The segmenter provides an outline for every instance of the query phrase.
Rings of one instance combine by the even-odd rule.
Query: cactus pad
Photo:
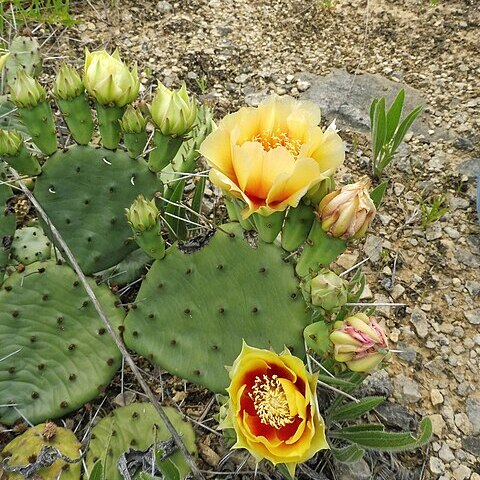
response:
[[[161,183],[153,173],[149,171],[143,159],[133,160],[125,152],[76,145],[63,152],[57,152],[47,160],[36,183],[34,193],[73,252],[84,272],[90,274],[104,270],[119,263],[129,253],[138,247],[131,238],[132,234],[126,219],[124,209],[130,206],[134,199],[141,193],[147,197],[151,197],[161,189]]]
[[[7,99],[7,96],[2,95],[0,98],[0,128],[4,130],[9,130],[14,129],[18,131],[25,136],[29,136],[28,131],[24,124],[21,121],[18,114],[17,109],[14,104]]]
[[[22,36],[17,36],[12,42],[9,47],[10,55],[6,63],[6,76],[8,85],[12,85],[16,79],[18,70],[23,69],[28,74],[33,77],[36,77],[40,74],[42,66],[42,60],[40,51],[40,47],[37,40],[33,38]]]
[[[11,247],[11,254],[14,260],[25,265],[28,265],[36,261],[44,261],[50,259],[51,253],[51,244],[49,240],[45,235],[40,227],[34,226],[26,226],[16,231],[13,240]]]
[[[148,449],[156,441],[165,441],[171,437],[152,404],[146,403],[134,403],[127,406],[114,410],[110,415],[103,419],[93,428],[86,460],[88,472],[91,472],[94,465],[98,460],[102,461],[107,480],[122,480],[123,478],[117,467],[119,457],[130,450],[142,451]],[[192,426],[183,420],[175,409],[166,406],[165,412],[172,423],[181,436],[188,450],[192,455],[196,455],[195,436]],[[182,479],[186,476],[189,471],[188,465],[181,453],[177,451],[168,457],[177,468]]]
[[[78,460],[81,454],[80,451],[81,446],[75,436],[70,430],[56,426],[53,422],[49,422],[29,429],[9,443],[0,454],[0,458],[4,460],[8,458],[7,463],[8,467],[13,467],[26,466],[35,462],[39,455],[43,447],[53,447],[70,460]],[[34,478],[40,480],[53,480],[61,477],[62,480],[79,480],[81,472],[81,462],[68,463],[58,458],[50,467],[37,470],[33,476],[27,478]],[[19,473],[11,473],[3,472],[6,475],[5,480],[20,480],[26,477]]]
[[[102,323],[73,271],[67,265],[57,265],[52,261],[42,263],[37,262],[29,266],[21,273],[15,273],[4,282],[0,289],[0,351],[4,356],[20,350],[0,363],[0,405],[16,403],[16,407],[0,407],[0,423],[12,424],[20,417],[20,413],[33,423],[67,414],[98,395],[104,385],[108,384],[119,366],[121,355],[113,341],[103,327]],[[123,322],[123,311],[114,306],[115,298],[106,287],[96,287],[92,281],[92,286],[108,317],[116,327]]]
[[[4,276],[6,264],[7,265],[12,238],[15,232],[16,220],[15,215],[9,212],[7,206],[7,201],[13,194],[13,193],[10,187],[4,183],[7,180],[4,167],[0,164],[0,284],[1,284]]]
[[[221,227],[206,246],[190,254],[183,253],[175,245],[168,250],[165,259],[154,262],[138,294],[138,305],[128,313],[125,325],[125,340],[128,346],[172,373],[217,392],[223,392],[230,382],[224,366],[231,365],[240,352],[243,338],[249,345],[261,348],[273,348],[280,352],[286,344],[296,356],[304,356],[303,330],[309,322],[309,317],[291,265],[282,259],[280,247],[260,242],[256,248],[251,248],[243,238],[243,231],[238,224],[228,224]]]

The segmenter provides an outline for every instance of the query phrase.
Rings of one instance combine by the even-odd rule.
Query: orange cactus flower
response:
[[[301,199],[311,187],[333,174],[336,168],[343,163],[345,155],[343,142],[337,133],[333,123],[325,132],[319,127],[320,113],[318,106],[310,102],[296,100],[288,96],[280,97],[273,94],[260,104],[258,108],[245,107],[234,113],[226,116],[220,123],[218,128],[208,136],[200,147],[200,151],[212,168],[210,178],[212,182],[235,197],[244,201],[246,205],[242,213],[243,218],[247,218],[253,213],[267,216],[277,211],[283,211],[289,206],[296,207]]]
[[[274,464],[284,463],[293,477],[296,465],[309,459],[320,450],[329,448],[326,440],[324,422],[318,411],[316,392],[317,376],[308,373],[302,361],[286,350],[280,354],[267,350],[250,347],[244,343],[242,350],[229,371],[231,383],[227,390],[229,395],[228,413],[225,421],[221,424],[221,428],[234,428],[237,435],[237,441],[233,448],[246,448],[258,462],[265,458]]]

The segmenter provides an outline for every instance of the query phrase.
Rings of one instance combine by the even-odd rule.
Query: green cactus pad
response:
[[[237,224],[228,224],[221,227],[206,246],[190,254],[183,253],[175,245],[168,250],[165,259],[154,262],[138,294],[136,308],[131,310],[126,320],[124,337],[128,346],[172,373],[206,387],[215,392],[223,392],[230,382],[224,365],[231,365],[240,352],[243,338],[249,345],[261,348],[273,348],[280,352],[286,344],[295,355],[302,357],[304,353],[303,330],[310,320],[292,266],[282,259],[280,248],[272,244],[259,243],[257,248],[251,248],[243,238],[243,229]]]
[[[48,238],[43,232],[41,228],[37,226],[31,226],[27,227],[24,227],[16,231],[13,240],[11,247],[11,253],[13,258],[16,262],[28,265],[36,261],[44,261],[50,259],[51,253],[51,244]]]
[[[21,435],[17,437],[6,446],[0,455],[1,460],[9,458],[7,465],[11,467],[24,466],[35,462],[43,447],[53,447],[70,460],[75,460],[79,458],[81,454],[80,450],[81,446],[74,434],[70,430],[56,426],[53,422],[49,422],[29,429]],[[61,477],[62,480],[79,480],[81,473],[81,462],[78,462],[70,464],[58,458],[50,467],[37,470],[33,478],[40,480],[53,480]],[[5,480],[20,480],[26,478],[18,473],[3,473],[6,475]]]
[[[124,209],[128,207],[140,193],[151,199],[161,188],[161,184],[155,175],[149,171],[143,159],[133,160],[124,152],[76,145],[63,152],[58,152],[48,159],[35,185],[34,193],[73,252],[84,272],[90,274],[104,270],[119,263],[129,253],[137,248],[136,242],[131,239],[132,233],[125,216]]]
[[[12,238],[15,232],[16,223],[16,219],[14,214],[8,211],[7,206],[7,201],[13,194],[11,188],[7,185],[1,182],[5,182],[7,178],[4,165],[0,164],[0,285],[2,283],[5,271],[5,268],[8,262],[9,254]]]
[[[24,124],[20,120],[17,109],[13,103],[9,101],[7,95],[2,95],[0,98],[0,128],[4,130],[9,130],[14,129],[20,132],[24,137],[29,135],[28,131]]]
[[[167,440],[171,437],[153,405],[148,403],[135,403],[115,410],[108,416],[104,418],[93,428],[86,460],[88,472],[91,472],[95,463],[101,459],[104,467],[105,478],[109,480],[124,480],[117,467],[118,457],[132,449],[138,451],[144,451],[154,444],[155,434],[157,442]],[[183,420],[175,409],[166,406],[165,412],[172,423],[181,436],[188,450],[192,455],[196,456],[195,436],[192,426]],[[172,461],[178,470],[181,478],[185,478],[189,471],[189,466],[181,453],[177,451],[167,458]]]
[[[42,66],[42,59],[40,51],[40,47],[37,40],[33,38],[22,36],[17,36],[12,42],[9,47],[10,55],[6,63],[6,77],[8,85],[12,85],[16,79],[17,71],[22,68],[28,74],[33,77],[36,77],[40,74]]]
[[[73,271],[67,265],[57,265],[52,261],[42,263],[38,262],[28,266],[23,273],[15,273],[4,282],[0,289],[0,351],[4,356],[20,350],[0,363],[0,405],[16,404],[16,409],[9,407],[0,407],[0,423],[13,424],[20,416],[19,412],[34,424],[49,418],[60,417],[78,408],[99,394],[103,387],[109,383],[119,366],[121,357],[120,352],[107,332]],[[106,287],[98,287],[92,282],[91,284],[109,319],[117,328],[123,322],[123,310],[114,307],[115,298]]]

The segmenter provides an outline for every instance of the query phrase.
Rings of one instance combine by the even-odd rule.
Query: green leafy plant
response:
[[[419,199],[421,214],[421,220],[423,228],[426,228],[438,220],[449,211],[449,207],[444,205],[446,200],[444,195],[436,195],[429,199],[424,199],[420,194]]]
[[[401,89],[394,101],[387,111],[385,98],[374,99],[370,108],[370,119],[372,154],[372,167],[374,176],[380,178],[385,168],[390,164],[409,129],[422,110],[424,106],[417,106],[401,121],[405,97],[405,91]]]

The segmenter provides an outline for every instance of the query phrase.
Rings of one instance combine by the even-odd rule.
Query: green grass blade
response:
[[[386,126],[385,101],[384,97],[377,102],[374,110],[372,132],[372,137],[373,157],[375,162],[377,160],[383,147],[385,143],[386,137]]]
[[[377,209],[380,207],[384,194],[388,185],[388,180],[387,180],[378,185],[375,189],[373,189],[370,195],[371,198]]]
[[[405,92],[402,88],[388,111],[386,121],[387,121],[386,142],[390,142],[399,124],[401,115],[403,108],[405,96]]]
[[[399,146],[403,140],[406,134],[415,120],[423,110],[423,106],[420,105],[415,108],[402,122],[395,133],[392,141],[391,154],[395,154]]]
[[[362,399],[357,402],[349,402],[345,405],[339,407],[330,413],[328,417],[329,421],[343,421],[352,420],[362,416],[367,413],[374,408],[385,401],[385,397],[374,396],[366,397]]]
[[[362,459],[365,452],[365,450],[359,447],[355,444],[351,444],[351,445],[341,448],[330,447],[331,452],[333,456],[338,462],[345,463],[353,463],[357,462]]]

